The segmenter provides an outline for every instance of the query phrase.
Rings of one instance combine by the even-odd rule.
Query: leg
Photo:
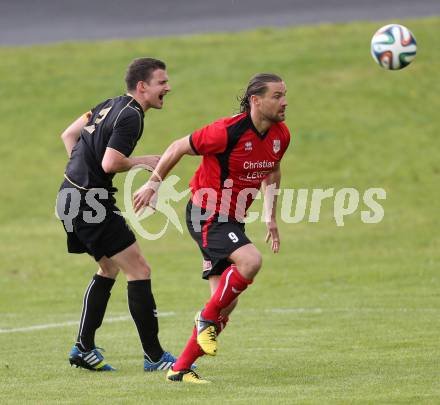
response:
[[[164,354],[158,338],[158,324],[155,300],[151,288],[151,270],[141,253],[138,243],[136,242],[120,252],[112,256],[112,260],[119,266],[126,276],[128,281],[127,292],[129,309],[138,331],[144,352],[145,359],[151,363],[155,363],[159,361]]]
[[[262,257],[259,251],[254,245],[250,243],[241,247],[233,252],[228,258],[235,264],[238,271],[241,275],[247,279],[252,280],[256,276],[262,265]]]
[[[229,260],[234,263],[221,275],[216,290],[202,312],[202,318],[215,322],[219,316],[222,310],[226,310],[238,296],[242,292],[246,289],[248,285],[252,283],[253,279],[256,275],[261,267],[262,261],[261,255],[254,245],[250,243],[237,249],[229,256]]]
[[[217,321],[218,329],[218,334],[225,328],[227,323],[229,319],[229,316],[238,304],[238,298],[235,298],[227,307],[222,309],[220,313],[219,317]],[[211,292],[212,297],[218,288],[220,281],[221,276],[215,275],[209,277],[209,280]]]
[[[190,369],[192,364],[200,357],[205,354],[197,342],[197,330],[194,326],[193,332],[184,350],[173,367],[173,370],[178,371]],[[224,329],[228,321],[229,316],[238,303],[238,299],[235,299],[231,304],[222,310],[218,319],[218,334]],[[211,296],[215,293],[219,285],[221,276],[217,275],[213,275],[209,277]]]
[[[99,267],[97,273],[98,275],[115,280],[116,279],[119,272],[119,268],[113,260],[108,258],[104,256],[101,260],[98,261]]]
[[[211,292],[211,297],[205,308],[204,313],[210,306],[210,317],[205,319],[198,313],[196,317],[196,326],[183,352],[169,373],[168,380],[177,381],[176,373],[184,373],[180,377],[190,372],[189,368],[192,362],[205,353],[216,355],[216,338],[222,327],[222,321],[227,320],[228,316],[232,311],[237,303],[237,297],[251,282],[261,266],[261,255],[251,243],[244,233],[244,226],[233,222],[220,222],[216,221],[210,222],[193,217],[192,202],[190,201],[187,207],[187,223],[190,234],[198,244],[207,265],[204,269],[204,278],[209,277]],[[231,262],[239,261],[242,274],[237,270],[235,264],[226,268],[227,264],[221,258],[228,258]],[[202,226],[203,232],[195,228],[194,221]],[[233,241],[230,236],[232,231],[236,237]],[[201,344],[203,339],[208,345]],[[245,256],[250,258],[244,261]],[[215,263],[212,269],[211,263]]]
[[[128,281],[145,280],[149,280],[151,276],[151,270],[144,258],[140,250],[138,243],[134,241],[134,243],[125,249],[111,257],[112,261],[117,264],[125,275]]]
[[[94,340],[96,330],[101,326],[104,316],[108,301],[110,297],[110,292],[119,271],[118,267],[110,258],[104,257],[98,261],[99,267],[97,274],[93,278],[84,294],[82,311],[80,324],[76,346],[82,351],[87,352],[95,348],[95,344]]]
[[[233,303],[237,298],[247,287],[251,283],[261,267],[262,260],[261,255],[254,245],[250,243],[237,248],[228,258],[234,263],[222,273],[217,288],[209,301],[203,310],[196,316],[197,336],[197,342],[205,353],[211,355],[216,355],[217,349],[217,337],[220,327],[219,318],[223,310],[227,315],[233,308]]]

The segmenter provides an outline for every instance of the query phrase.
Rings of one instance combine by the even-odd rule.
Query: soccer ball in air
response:
[[[379,29],[374,35],[371,42],[371,53],[375,61],[382,67],[389,70],[398,70],[403,68],[410,64],[415,57],[417,48],[415,39],[410,30],[404,26],[396,24],[390,24]]]

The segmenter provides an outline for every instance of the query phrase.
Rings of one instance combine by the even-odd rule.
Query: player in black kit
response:
[[[155,301],[151,289],[150,268],[142,255],[135,236],[126,223],[115,204],[114,194],[117,190],[111,184],[115,173],[126,171],[140,163],[154,169],[160,156],[152,155],[130,157],[143,131],[144,112],[151,108],[162,109],[164,96],[170,91],[165,64],[159,60],[148,58],[134,59],[129,66],[125,78],[128,93],[101,103],[72,123],[61,136],[66,148],[69,159],[57,201],[57,211],[67,234],[67,245],[69,253],[89,253],[100,266],[86,289],[77,340],[69,355],[69,364],[95,371],[111,371],[115,369],[104,360],[94,341],[95,333],[102,323],[111,290],[120,269],[128,280],[128,298],[129,310],[138,330],[144,353],[144,371],[167,370],[176,360],[169,352],[164,352],[158,338],[158,325]]]

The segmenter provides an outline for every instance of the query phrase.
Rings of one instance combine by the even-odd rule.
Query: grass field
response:
[[[440,288],[439,186],[440,68],[440,18],[401,21],[414,32],[420,48],[415,62],[402,72],[387,72],[375,65],[369,53],[369,38],[382,23],[357,23],[159,39],[62,44],[17,48],[0,48],[0,117],[0,194],[0,403],[166,403],[185,404],[214,403],[329,404],[440,404],[439,372]],[[164,110],[147,112],[144,135],[135,152],[139,154],[160,153],[174,139],[217,118],[237,111],[236,98],[254,72],[273,71],[284,77],[288,87],[288,123],[294,138],[283,162],[283,187],[298,189],[355,187],[362,192],[369,187],[383,187],[387,193],[384,221],[371,226],[361,222],[360,209],[337,228],[332,215],[332,199],[324,201],[320,223],[280,224],[283,250],[275,257],[263,243],[265,229],[261,223],[250,224],[247,232],[264,254],[265,265],[253,286],[246,293],[221,339],[218,358],[198,360],[199,372],[215,384],[199,387],[166,384],[163,374],[143,374],[141,350],[133,323],[127,319],[104,324],[97,335],[97,343],[107,349],[106,358],[120,371],[103,375],[69,368],[67,355],[76,333],[75,324],[13,333],[9,329],[78,321],[83,292],[96,267],[86,255],[67,255],[64,232],[53,214],[54,201],[67,159],[58,135],[76,117],[100,101],[123,92],[123,75],[128,61],[140,55],[152,55],[167,60],[173,90],[166,100]],[[182,236],[172,227],[164,238],[152,242],[140,239],[141,246],[154,271],[153,282],[158,310],[168,316],[160,317],[161,341],[167,349],[179,354],[189,334],[193,315],[208,297],[208,287],[200,278],[200,255],[186,231]],[[107,318],[127,317],[126,284],[121,275],[109,304]],[[199,160],[186,157],[176,171],[183,179],[178,186],[184,189]],[[154,229],[164,219],[157,215],[149,221]],[[116,183],[121,186],[125,176],[119,175]],[[177,206],[182,217],[184,202]]]

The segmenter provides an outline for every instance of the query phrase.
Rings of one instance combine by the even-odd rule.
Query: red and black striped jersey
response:
[[[286,125],[282,122],[274,123],[266,133],[260,134],[254,125],[249,114],[243,113],[230,117],[220,119],[192,133],[189,138],[191,146],[196,154],[203,155],[203,159],[190,183],[192,194],[192,201],[196,205],[240,221],[244,218],[246,212],[258,193],[262,182],[275,167],[283,156],[290,142],[290,134]]]

